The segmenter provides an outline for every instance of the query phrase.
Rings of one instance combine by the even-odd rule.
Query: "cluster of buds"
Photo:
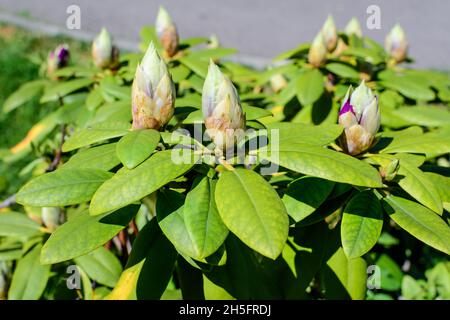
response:
[[[357,37],[362,38],[362,32],[360,24],[357,18],[353,17],[348,23],[346,27],[345,28],[345,33],[347,36],[351,36],[353,35]]]
[[[166,10],[161,6],[158,13],[156,21],[156,30],[157,34],[162,46],[168,57],[173,57],[177,53],[179,44],[179,38],[178,34],[177,29],[170,16]]]
[[[175,89],[171,76],[167,69],[166,65],[159,55],[152,41],[149,46],[141,62],[137,67],[132,87],[132,110],[133,122],[132,127],[134,130],[145,129],[159,129],[169,122],[174,113]]]
[[[386,38],[385,45],[386,50],[393,62],[397,63],[401,63],[406,59],[407,55],[408,47],[408,43],[406,38],[405,33],[401,26],[399,24],[395,25]]]
[[[380,114],[377,97],[373,94],[371,89],[367,87],[363,81],[354,91],[351,86],[345,97],[341,108],[339,112],[339,124],[345,128],[343,137],[341,141],[343,149],[350,155],[356,155],[365,151],[370,148],[378,131],[380,124]]]
[[[113,68],[117,66],[119,58],[119,51],[117,47],[113,43],[112,37],[106,29],[103,27],[100,33],[93,42],[92,47],[92,57],[95,65],[99,68],[104,69],[109,68]]]
[[[333,17],[330,15],[325,22],[320,31],[316,36],[313,41],[310,48],[308,55],[308,62],[312,65],[316,67],[320,66],[326,61],[327,53],[331,53],[336,49],[338,42],[338,37],[336,28]]]
[[[210,63],[208,73],[204,83],[202,95],[202,109],[204,121],[206,129],[206,134],[211,138],[215,145],[216,154],[221,154],[233,147],[243,134],[245,129],[245,114],[241,105],[239,97],[236,89],[229,78],[221,72],[219,68],[211,60]]]
[[[56,49],[50,52],[47,59],[47,74],[51,77],[53,77],[54,72],[57,70],[67,66],[69,62],[70,54],[68,45],[64,44],[56,46]]]

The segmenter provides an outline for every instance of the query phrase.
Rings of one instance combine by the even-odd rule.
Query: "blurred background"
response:
[[[450,11],[450,0],[318,0],[314,1],[298,0],[229,0],[225,1],[211,0],[106,0],[99,1],[85,0],[0,0],[0,21],[20,24],[26,27],[53,33],[69,34],[80,39],[88,40],[104,26],[114,35],[119,44],[126,49],[137,49],[140,28],[145,25],[153,24],[159,5],[164,5],[178,26],[180,37],[210,36],[204,32],[217,34],[223,46],[238,48],[240,53],[235,57],[240,61],[261,67],[278,53],[294,48],[300,43],[311,41],[329,14],[333,14],[338,28],[343,28],[351,17],[355,16],[360,20],[364,34],[382,43],[386,34],[395,23],[399,22],[404,28],[411,45],[410,54],[417,61],[415,66],[442,69],[449,69],[450,38],[446,33],[450,28],[450,21],[447,16]],[[81,8],[81,30],[70,30],[66,29],[67,7],[74,4]],[[370,17],[366,10],[371,4],[380,7],[381,29],[369,30],[366,26],[366,20]]]

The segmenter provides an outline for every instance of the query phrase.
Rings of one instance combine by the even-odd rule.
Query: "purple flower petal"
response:
[[[339,112],[339,116],[348,112],[352,112],[355,116],[355,113],[353,107],[350,103],[350,97],[345,103],[343,107],[341,108]]]

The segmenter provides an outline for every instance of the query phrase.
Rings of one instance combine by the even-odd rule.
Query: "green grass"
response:
[[[60,43],[68,43],[71,50],[72,60],[89,62],[89,45],[60,37],[48,37],[32,33],[4,24],[0,24],[0,65],[1,69],[0,76],[0,110],[8,96],[12,93],[21,85],[42,76],[41,71],[41,65],[45,61],[49,51],[53,49]],[[48,114],[52,107],[51,105],[41,106],[38,102],[38,98],[7,114],[0,111],[0,149],[8,149],[23,139],[29,129],[38,121]],[[8,195],[16,191],[21,182],[18,177],[20,170],[29,162],[33,160],[31,156],[13,164],[6,164],[0,161],[0,201]]]

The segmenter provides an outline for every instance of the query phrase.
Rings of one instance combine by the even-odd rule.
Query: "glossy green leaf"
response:
[[[379,278],[380,282],[378,285],[380,285],[381,289],[388,291],[396,291],[400,289],[403,276],[403,272],[396,262],[386,254],[382,253],[376,261],[376,265],[380,268]],[[378,277],[374,277],[374,281],[375,279]]]
[[[120,139],[117,145],[117,156],[121,161],[128,169],[132,169],[141,163],[150,156],[155,149],[160,139],[159,131],[154,130],[139,130],[130,132],[124,136]]]
[[[390,89],[395,90],[399,92],[405,96],[411,99],[419,101],[429,101],[434,99],[435,95],[433,91],[425,84],[419,80],[415,77],[409,76],[398,76],[394,75],[394,76],[385,77],[381,82],[382,85]]]
[[[90,206],[90,213],[94,215],[112,211],[139,200],[157,190],[174,179],[186,172],[195,164],[196,160],[190,152],[184,153],[188,155],[183,160],[180,155],[182,151],[173,149],[156,153],[137,167],[131,170],[123,169],[112,178],[101,185],[93,197]],[[178,161],[185,163],[176,163]]]
[[[322,94],[324,90],[324,86],[323,75],[319,70],[315,69],[310,70],[306,71],[299,76],[297,80],[297,92],[296,92],[298,99],[302,105],[307,105],[313,103],[319,99]]]
[[[434,184],[434,185],[437,190],[442,201],[450,204],[450,177],[443,176],[435,173],[430,172],[426,172],[424,173],[429,181]]]
[[[39,234],[41,227],[38,223],[28,217],[24,214],[17,212],[0,212],[0,236],[8,237],[9,236],[22,238],[26,238],[34,235]]]
[[[100,88],[95,88],[89,93],[86,99],[86,106],[88,110],[94,110],[98,108],[103,102],[104,100]]]
[[[187,56],[179,59],[182,64],[183,64],[190,69],[195,73],[202,78],[206,78],[207,73],[208,69],[208,65],[209,61],[193,57]]]
[[[351,78],[358,79],[361,77],[360,76],[359,72],[352,67],[348,65],[341,63],[329,63],[325,66],[328,71],[329,71],[343,78]]]
[[[406,159],[400,157],[400,165],[397,176],[399,178],[398,183],[402,189],[409,193],[413,198],[438,214],[442,214],[443,209],[442,202],[437,189],[432,182],[428,179],[426,175],[412,163]]]
[[[335,184],[333,182],[313,177],[302,177],[290,183],[282,199],[288,213],[294,220],[296,222],[301,221],[315,211],[327,198],[331,192]]]
[[[52,264],[72,259],[81,256],[90,252],[101,246],[111,239],[127,226],[140,207],[136,205],[131,205],[114,212],[96,216],[92,216],[86,211],[78,214],[59,227],[50,237],[44,245],[41,255],[41,263],[46,264]]]
[[[99,247],[99,248],[85,255],[78,257],[74,259],[77,265],[79,265],[87,274],[91,279],[101,284],[105,285],[109,287],[114,287],[118,280],[122,272],[122,266],[119,260],[114,254],[103,247]]]
[[[450,227],[438,216],[434,212],[419,204],[409,200],[391,195],[387,197],[383,200],[383,205],[384,209],[395,222],[401,227],[415,237],[434,248],[450,255]]]
[[[78,148],[92,144],[98,142],[109,139],[123,136],[129,132],[130,124],[122,121],[123,122],[105,122],[94,124],[86,129],[82,129],[71,136],[63,145],[63,151],[66,152],[74,150]]]
[[[116,143],[110,143],[80,151],[71,157],[61,168],[67,169],[88,168],[97,169],[105,171],[108,171],[120,164],[120,161],[116,153]]]
[[[428,157],[434,157],[438,155],[445,154],[450,152],[450,137],[444,137],[430,133],[424,134],[416,134],[415,136],[409,135],[396,138],[390,143],[382,150],[379,152],[384,153],[420,153],[424,154]]]
[[[223,221],[230,231],[231,231],[248,246],[258,252],[272,259],[276,259],[281,252],[287,237],[289,223],[287,213],[283,203],[274,189],[258,174],[252,171],[243,169],[235,169],[237,170],[224,172],[220,177],[215,190],[215,198],[218,210]]]
[[[347,258],[341,246],[326,263],[331,270],[352,299],[355,300],[361,300],[365,298],[367,287],[366,281],[367,277],[367,264],[364,259],[360,258],[350,259]],[[332,288],[326,288],[326,296],[330,299],[338,299],[334,292],[330,290]],[[331,280],[330,272],[325,272],[325,286],[327,287],[328,280]]]
[[[366,163],[350,156],[321,147],[300,143],[292,144],[280,143],[278,147],[270,145],[266,148],[259,150],[261,157],[275,163],[294,171],[308,175],[325,179],[337,182],[347,183],[359,186],[374,187],[381,187],[382,185],[380,176],[377,170]]]
[[[396,116],[404,120],[409,123],[424,126],[430,126],[432,127],[449,125],[450,121],[450,112],[447,107],[443,107],[428,105],[430,106],[407,106],[401,107],[393,111]]]
[[[76,91],[86,87],[92,84],[94,80],[91,78],[82,78],[80,79],[76,79],[58,83],[53,86],[49,86],[40,100],[41,103],[45,103],[51,101],[56,100],[65,96],[68,94]]]
[[[37,245],[19,261],[15,270],[9,290],[8,297],[11,300],[38,300],[44,291],[50,275],[50,266],[41,265],[39,261],[39,255],[41,251],[42,245]]]
[[[345,208],[342,218],[341,229],[341,239],[344,252],[348,259],[358,258],[366,253],[376,244],[381,232],[383,224],[383,212],[379,201],[372,191],[363,191],[352,198]]]
[[[271,123],[266,126],[268,131],[269,137],[272,136],[277,137],[279,143],[287,144],[296,143],[318,145],[322,146],[330,143],[337,139],[341,134],[343,130],[343,127],[336,125],[325,125],[315,126],[302,124],[282,122],[280,123]],[[277,143],[275,140],[271,144]]]
[[[16,201],[22,205],[37,206],[63,206],[77,204],[84,202],[89,201],[97,189],[107,180],[112,177],[111,173],[95,169],[78,168],[76,169],[62,169],[39,176],[29,182],[19,190],[16,197]]]
[[[29,101],[39,94],[43,89],[48,82],[47,80],[34,80],[36,81],[27,82],[21,86],[6,99],[3,105],[3,112],[6,113],[10,112],[20,106]]]

